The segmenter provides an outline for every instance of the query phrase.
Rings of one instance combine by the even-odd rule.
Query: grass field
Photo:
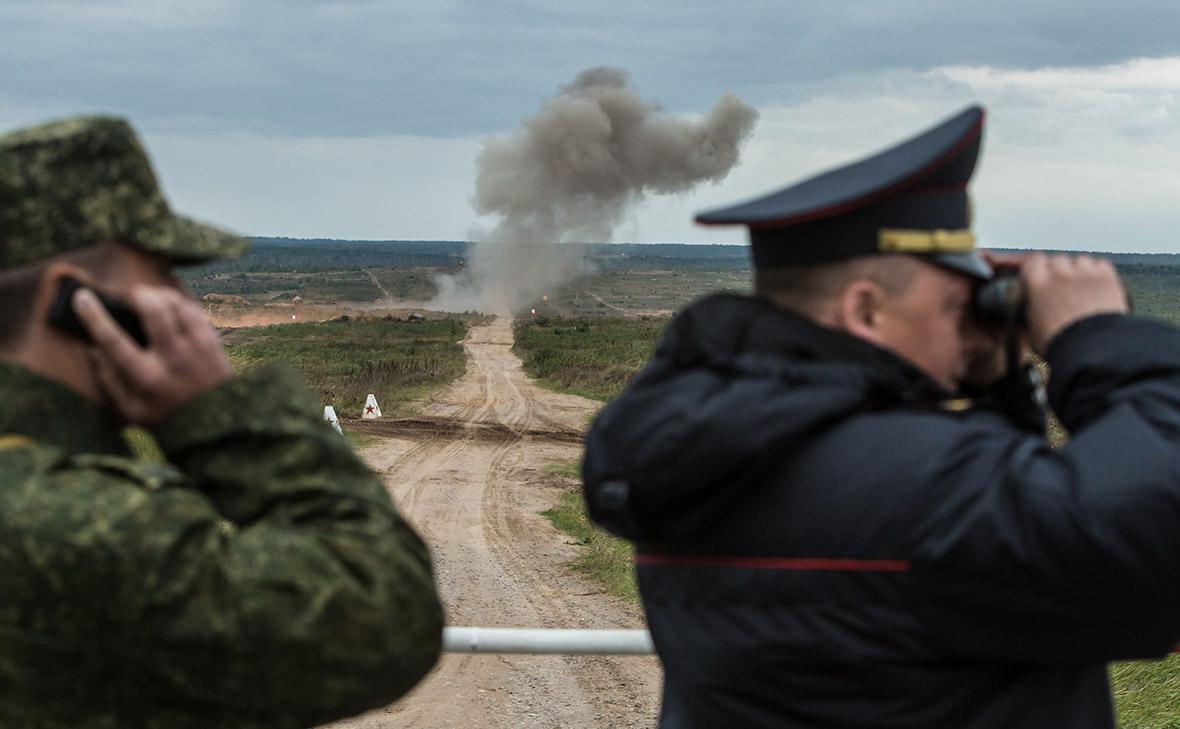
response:
[[[1110,671],[1120,727],[1128,729],[1180,729],[1180,656],[1172,656],[1162,661],[1137,661],[1112,664]]]
[[[1180,273],[1172,267],[1124,266],[1120,271],[1131,297],[1135,313],[1165,320],[1174,325],[1180,325]]]
[[[621,392],[631,378],[651,356],[660,335],[668,322],[667,318],[607,319],[590,318],[570,320],[555,320],[542,317],[535,320],[518,320],[515,326],[516,343],[513,351],[523,360],[525,372],[548,387],[600,400],[607,400]]]
[[[340,417],[359,416],[367,394],[375,393],[384,415],[407,414],[412,402],[451,382],[465,371],[465,354],[458,343],[466,334],[467,325],[459,319],[406,322],[388,319],[375,319],[256,327],[233,330],[222,336],[234,371],[239,373],[269,361],[282,361],[296,366],[323,404],[332,404]],[[128,428],[123,435],[136,456],[150,460],[163,460],[163,456],[149,432],[139,428]],[[356,448],[372,442],[373,436],[345,434]]]
[[[265,271],[205,273],[198,272],[184,273],[184,283],[199,297],[209,294],[236,295],[255,303],[271,301],[288,301],[297,296],[309,301],[369,302],[382,299],[385,295],[374,279],[395,299],[411,301],[431,300],[437,293],[433,278],[441,271],[434,269],[411,269],[405,270],[383,269],[299,272],[283,271],[269,272]]]
[[[608,270],[578,278],[550,294],[548,300],[535,301],[526,308],[535,308],[539,316],[571,318],[614,318],[625,314],[665,316],[706,294],[719,291],[746,292],[750,291],[750,272],[745,270],[710,271],[688,270]]]
[[[269,361],[287,362],[300,371],[322,403],[333,405],[341,417],[359,416],[367,393],[375,393],[384,415],[404,414],[413,400],[453,380],[465,371],[465,357],[459,342],[466,334],[466,324],[456,319],[408,322],[386,319],[279,325],[232,330],[223,336],[233,368],[240,372]]]
[[[553,467],[551,471],[567,480],[570,490],[562,496],[557,506],[543,513],[558,529],[574,538],[582,548],[582,554],[570,565],[574,570],[584,574],[602,584],[608,593],[638,602],[638,594],[632,566],[633,549],[630,544],[597,528],[589,521],[580,489],[577,485],[579,477],[579,467],[576,463]]]

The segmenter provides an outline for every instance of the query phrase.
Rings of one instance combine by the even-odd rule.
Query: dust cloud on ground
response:
[[[474,242],[463,273],[437,277],[439,294],[429,307],[449,311],[479,310],[488,313],[508,313],[590,270],[584,255],[586,243],[605,242],[646,195],[684,193],[703,182],[721,181],[739,160],[739,148],[751,132],[759,114],[731,93],[724,94],[709,112],[697,121],[666,114],[656,103],[643,99],[631,86],[624,70],[602,67],[584,70],[512,135],[489,138],[476,160],[477,172],[473,202],[477,214],[497,219],[491,226],[470,231]]]

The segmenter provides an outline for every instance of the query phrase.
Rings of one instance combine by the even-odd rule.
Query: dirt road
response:
[[[469,371],[413,421],[355,423],[354,428],[388,436],[363,451],[368,463],[383,474],[398,506],[431,546],[450,626],[583,628],[643,628],[640,612],[572,573],[564,565],[578,549],[538,513],[552,506],[565,488],[545,466],[575,461],[581,456],[578,435],[598,403],[539,389],[528,381],[512,351],[511,319],[497,318],[487,326],[473,327],[465,341]],[[433,673],[406,698],[392,706],[332,726],[337,729],[476,727],[492,729],[653,727],[658,706],[659,666],[653,657],[502,656],[445,654]]]

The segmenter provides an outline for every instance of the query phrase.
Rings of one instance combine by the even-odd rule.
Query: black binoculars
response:
[[[980,284],[972,294],[972,315],[975,321],[982,325],[1024,324],[1025,310],[1025,295],[1023,283],[1018,271],[1000,271],[993,278]]]

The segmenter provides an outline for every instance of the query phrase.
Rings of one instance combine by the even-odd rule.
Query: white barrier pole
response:
[[[518,654],[590,654],[645,655],[654,653],[654,648],[649,631],[643,630],[520,629],[511,628],[446,627],[443,632],[443,650],[448,652]]]

